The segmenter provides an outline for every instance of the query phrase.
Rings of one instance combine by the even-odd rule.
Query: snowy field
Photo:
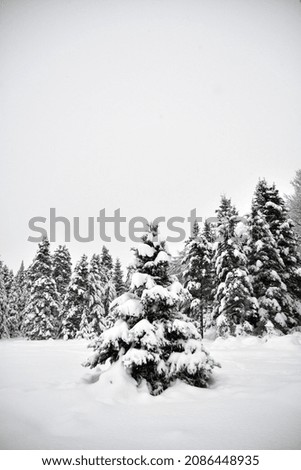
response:
[[[301,449],[301,334],[297,333],[286,337],[273,338],[266,342],[257,338],[219,340],[205,342],[214,357],[223,367],[214,371],[214,378],[209,389],[199,389],[178,383],[158,397],[149,397],[144,388],[137,390],[130,379],[123,373],[119,374],[118,366],[111,372],[103,373],[100,379],[96,370],[91,371],[83,368],[81,364],[91,352],[87,350],[85,341],[46,341],[0,340],[0,439],[1,449]]]

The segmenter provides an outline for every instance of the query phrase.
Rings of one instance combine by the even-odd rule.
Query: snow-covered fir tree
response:
[[[40,244],[35,258],[31,266],[29,282],[30,286],[30,292],[25,309],[25,315],[23,325],[23,331],[27,338],[35,340],[39,340],[53,338],[57,337],[58,327],[58,296],[55,283],[52,274],[52,259],[49,248],[49,241],[45,237]]]
[[[34,272],[32,268],[33,268],[34,260],[33,261],[27,268],[24,272],[24,296],[25,306],[21,315],[21,324],[20,329],[22,336],[26,336],[25,330],[26,310],[26,306],[27,306],[29,302],[32,285],[34,284],[35,280]]]
[[[184,263],[183,261],[186,255],[186,246],[183,246],[185,247],[176,254],[171,260],[169,269],[170,275],[172,275],[176,276],[180,283],[184,284],[185,280],[184,281],[183,273],[187,267]]]
[[[132,377],[136,380],[138,385],[145,380],[152,395],[156,395],[160,393],[170,385],[175,379],[180,379],[189,384],[201,387],[206,386],[215,363],[204,348],[198,331],[194,324],[181,312],[181,308],[188,295],[180,283],[169,275],[169,263],[170,257],[166,250],[165,244],[158,235],[158,227],[151,225],[147,234],[142,237],[142,241],[135,250],[135,270],[132,279],[130,291],[117,298],[110,309],[115,311],[116,320],[114,325],[102,333],[99,340],[96,344],[96,351],[85,365],[93,368],[98,364],[103,364],[107,361],[114,363],[119,361]]]
[[[283,198],[279,194],[279,192],[273,184],[272,189],[275,195],[274,198],[279,209],[278,225],[275,237],[279,251],[285,266],[285,271],[284,278],[289,293],[300,301],[301,301],[301,254],[299,250],[299,244],[298,237],[295,231],[295,224],[290,218],[288,208]],[[297,318],[298,316],[297,311],[298,307],[295,307]]]
[[[5,264],[4,263],[2,271],[3,279],[6,291],[7,298],[9,296],[12,284],[14,279],[14,275],[12,270],[8,268],[9,267]]]
[[[81,323],[88,317],[89,303],[89,271],[88,267],[87,256],[84,254],[76,265],[63,302],[62,311],[62,319],[63,317],[61,335],[65,339],[72,339],[78,337],[82,337],[82,333],[80,330]]]
[[[184,248],[178,252],[178,254],[172,258],[170,265],[170,274],[175,275],[182,284],[185,284],[184,272],[186,271],[188,267],[186,262],[187,258],[187,243],[185,243]],[[212,226],[214,225],[206,220],[205,220],[203,229],[202,234],[208,242],[212,245],[215,240],[215,231]],[[196,224],[194,224],[191,237],[190,236],[189,240],[193,239],[194,230],[199,230],[196,228]]]
[[[59,245],[57,249],[54,251],[53,260],[53,277],[55,281],[60,301],[62,302],[66,294],[67,288],[69,284],[71,279],[72,269],[72,265],[70,253],[68,249],[65,245]]]
[[[112,278],[111,278],[105,283],[104,290],[104,294],[103,301],[105,312],[106,321],[107,325],[111,325],[112,319],[112,312],[110,312],[110,307],[111,303],[115,300],[117,296],[114,282]]]
[[[113,268],[113,259],[107,247],[105,246],[102,247],[101,258],[101,264],[104,272],[108,275],[110,273],[111,275]]]
[[[288,275],[287,265],[281,256],[284,252],[280,249],[279,242],[279,230],[275,228],[278,225],[282,231],[281,224],[273,220],[270,215],[267,220],[267,210],[264,214],[260,211],[266,207],[260,194],[260,187],[264,187],[264,194],[266,194],[266,187],[262,184],[257,189],[252,204],[251,214],[249,218],[249,223],[250,239],[248,243],[249,247],[248,257],[249,261],[249,269],[252,276],[252,282],[255,294],[258,300],[259,308],[259,318],[256,327],[256,333],[260,334],[276,332],[283,333],[287,333],[290,329],[298,325],[298,319],[299,315],[297,311],[293,295],[288,289],[286,282],[289,280]],[[272,206],[275,211],[280,212],[276,207]]]
[[[287,197],[290,217],[291,217],[295,225],[295,230],[298,236],[298,240],[299,252],[301,249],[301,168],[296,173],[295,177],[291,183],[292,183],[295,192]]]
[[[212,244],[215,242],[216,238],[216,227],[213,228],[213,224],[211,223],[207,220],[205,220],[203,229],[202,233],[203,235],[209,244],[210,243],[212,247]]]
[[[102,276],[104,295],[103,300],[103,304],[105,309],[105,313],[106,317],[109,314],[110,304],[116,297],[116,291],[114,282],[113,277],[113,259],[107,247],[103,246],[102,248],[101,257]]]
[[[22,261],[20,268],[13,280],[10,284],[8,289],[4,286],[6,293],[6,335],[9,337],[18,337],[21,332],[21,328],[27,296],[26,279],[24,265]],[[5,272],[9,272],[8,268]]]
[[[213,277],[212,260],[213,254],[212,245],[208,240],[206,236],[208,232],[208,227],[205,227],[201,234],[197,223],[195,223],[193,233],[186,243],[185,251],[185,255],[182,262],[185,267],[183,274],[184,280],[184,285],[187,289],[192,297],[192,300],[190,304],[190,315],[199,321],[201,334],[203,337],[204,323],[204,315],[210,311],[213,298]]]
[[[17,303],[18,315],[18,327],[20,333],[22,330],[22,326],[23,322],[26,303],[29,296],[29,292],[27,284],[27,273],[24,267],[24,262],[22,261],[19,269],[17,273],[15,278],[16,284],[16,289],[18,293]]]
[[[270,186],[265,179],[260,179],[255,189],[254,196],[252,202],[252,206],[257,208],[261,213],[264,217],[268,225],[270,230],[276,241],[280,240],[281,234],[282,224],[287,221],[288,217],[288,210],[285,204],[284,199],[280,196],[279,192],[274,183]]]
[[[240,241],[235,232],[238,214],[230,199],[223,196],[217,214],[218,219],[217,228],[217,233],[218,239],[214,259],[216,278],[216,282],[213,315],[213,320],[216,326],[216,331],[219,336],[225,336],[233,334],[238,334],[251,333],[256,325],[258,305],[253,290],[247,264],[247,259]]]
[[[126,291],[130,289],[132,276],[135,271],[135,266],[134,268],[133,264],[129,264],[126,269],[126,273],[125,286]]]
[[[9,336],[9,332],[7,324],[8,303],[6,290],[4,281],[3,272],[3,267],[1,261],[0,264],[0,339],[3,338],[8,338]]]
[[[297,236],[294,230],[294,224],[288,215],[288,209],[283,198],[280,195],[278,190],[274,184],[268,185],[265,179],[261,179],[257,185],[253,200],[253,206],[257,208],[264,217],[275,240],[281,258],[284,264],[284,269],[283,276],[289,293],[301,300],[301,258],[298,249],[298,241]]]
[[[19,309],[19,301],[22,296],[22,291],[19,284],[17,276],[13,280],[8,298],[8,307],[7,322],[7,326],[9,337],[18,337],[20,333],[20,319],[21,313]]]
[[[104,293],[104,287],[102,281],[102,267],[100,257],[99,255],[94,254],[91,259],[89,268],[88,281],[88,308],[83,311],[80,324],[79,331],[76,336],[91,339],[97,336],[105,329],[105,312],[103,303]]]
[[[113,280],[115,288],[116,293],[117,297],[124,293],[126,289],[125,284],[123,278],[123,273],[121,263],[119,258],[117,258],[115,262],[113,276]]]

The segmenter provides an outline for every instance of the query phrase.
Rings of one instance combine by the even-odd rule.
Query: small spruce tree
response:
[[[200,335],[194,325],[181,311],[183,300],[188,294],[178,282],[169,275],[169,261],[170,257],[166,250],[165,243],[158,239],[158,226],[151,225],[147,234],[142,237],[142,243],[134,250],[136,255],[135,268],[132,278],[130,291],[117,298],[110,308],[115,310],[115,322],[113,326],[102,333],[95,347],[96,351],[92,357],[88,359],[85,365],[93,368],[98,364],[103,364],[108,360],[112,363],[119,361],[130,375],[136,380],[138,385],[145,380],[152,395],[156,395],[160,393],[170,385],[177,378],[191,385],[202,387],[206,386],[215,364],[201,343]]]

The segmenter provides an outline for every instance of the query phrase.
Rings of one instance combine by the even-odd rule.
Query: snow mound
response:
[[[279,349],[280,347],[282,351],[286,350],[290,350],[298,348],[298,350],[301,346],[301,332],[297,332],[292,334],[284,336],[272,336],[268,337],[264,347],[273,349],[274,348]]]
[[[137,388],[137,383],[126,370],[121,360],[120,360],[110,366],[108,370],[104,371],[100,376],[98,381],[92,385],[91,384],[92,393],[97,401],[108,404],[133,402],[149,400],[149,393],[145,386]]]
[[[231,336],[227,338],[218,337],[213,343],[212,346],[212,350],[234,349],[242,347],[249,347],[251,346],[256,347],[264,341],[262,338],[251,336],[247,336],[235,337]]]
[[[218,337],[212,344],[212,350],[228,350],[240,348],[244,348],[253,347],[258,348],[261,344],[264,348],[277,349],[281,349],[282,351],[300,348],[301,344],[301,332],[297,332],[292,334],[284,336],[268,335],[261,338],[249,335],[238,337],[232,337],[224,338]]]
[[[122,364],[117,363],[105,371],[98,368],[92,373],[83,375],[81,364],[87,355],[87,340],[28,341],[21,339],[0,341],[0,356],[5,359],[0,362],[0,375],[2,379],[0,390],[0,437],[2,449],[114,449],[199,449],[201,444],[203,449],[300,449],[301,421],[300,391],[301,387],[301,333],[296,333],[288,336],[258,339],[250,336],[233,341],[228,339],[212,343],[205,335],[204,346],[211,352],[218,345],[213,355],[215,360],[221,362],[223,368],[215,370],[212,382],[207,389],[193,387],[179,380],[157,398],[150,395],[144,382],[137,388],[134,380],[126,372]]]

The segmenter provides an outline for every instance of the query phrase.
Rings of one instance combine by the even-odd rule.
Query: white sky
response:
[[[97,217],[99,209],[105,208],[109,216],[119,207],[126,218],[140,215],[150,219],[160,215],[187,217],[194,207],[202,217],[213,216],[222,192],[226,193],[243,213],[248,210],[255,185],[260,176],[276,182],[281,192],[291,192],[290,181],[301,164],[301,3],[297,0],[18,0],[2,0],[0,6],[0,176],[1,225],[0,240],[0,256],[15,270],[23,259],[28,264],[38,246],[27,241],[29,234],[28,219],[39,215],[49,218],[49,207],[56,207],[58,215],[72,218],[79,215],[84,236],[88,216]],[[95,242],[86,244],[74,241],[69,246],[75,262],[84,251],[89,255],[100,251],[102,243],[96,234]],[[125,264],[129,259],[129,250],[133,242],[107,244],[114,256],[120,256]],[[127,224],[122,231],[127,235]]]

